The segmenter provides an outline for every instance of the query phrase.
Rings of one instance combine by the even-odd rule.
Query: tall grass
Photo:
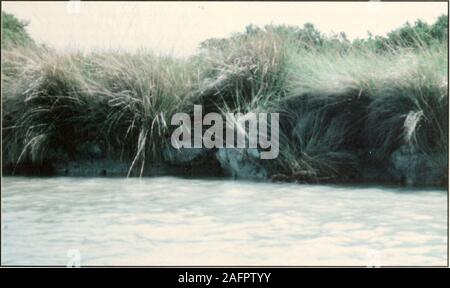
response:
[[[206,63],[199,89],[196,100],[213,111],[225,106],[227,111],[245,113],[268,106],[285,95],[285,81],[287,77],[287,68],[289,63],[290,51],[289,41],[269,29],[263,35],[244,35],[231,39],[223,46],[204,49],[199,56]]]
[[[30,51],[11,50],[4,53],[3,79],[5,87],[2,98],[4,110],[3,127],[3,151],[6,161],[14,160],[16,164],[26,160],[37,163],[47,160],[48,150],[61,148],[71,156],[76,157],[78,146],[87,141],[94,141],[101,144],[110,155],[115,157],[119,154],[121,158],[131,161],[129,174],[137,165],[142,174],[146,160],[158,160],[160,150],[169,135],[170,116],[175,113],[197,80],[195,70],[188,62],[156,56],[148,53],[136,54],[113,53],[84,55],[79,53],[61,55],[48,50]]]
[[[282,149],[282,157],[292,173],[303,169],[317,171],[321,174],[338,179],[354,178],[360,168],[368,162],[381,165],[389,165],[389,158],[393,151],[406,144],[416,151],[426,154],[440,153],[442,161],[439,165],[445,169],[448,147],[448,111],[447,46],[443,44],[419,49],[397,49],[381,54],[369,49],[362,48],[344,52],[332,49],[304,51],[295,55],[293,68],[288,83],[289,97],[281,104],[292,115],[291,122],[296,124],[285,131],[294,141],[287,141],[288,149]]]
[[[262,163],[272,175],[280,172],[290,175],[301,173],[311,180],[356,179],[363,165],[389,165],[389,156],[403,144],[424,155],[448,155],[448,111],[447,46],[443,43],[411,49],[399,48],[380,53],[364,46],[354,46],[344,50],[332,46],[324,48],[299,48],[298,42],[276,33],[268,27],[265,32],[231,38],[224,46],[207,47],[192,58],[178,59],[143,51],[131,54],[122,52],[82,53],[59,53],[45,49],[15,48],[2,51],[3,162],[18,165],[25,163],[32,165],[62,161],[61,157],[76,160],[84,143],[98,143],[107,157],[121,159],[129,164],[129,175],[142,175],[147,167],[159,161],[173,128],[168,124],[174,112],[192,112],[193,104],[203,104],[203,112],[279,112],[281,121],[280,152],[278,159]],[[445,160],[435,165],[446,166]]]

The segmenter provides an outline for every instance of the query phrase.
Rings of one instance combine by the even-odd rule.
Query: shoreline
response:
[[[398,178],[398,171],[392,171],[371,167],[365,167],[360,175],[351,179],[327,179],[308,174],[308,171],[300,172],[290,175],[279,173],[261,175],[254,171],[255,167],[235,171],[227,165],[223,166],[217,159],[205,158],[203,160],[195,162],[188,162],[181,165],[176,165],[165,162],[156,163],[145,167],[142,176],[136,171],[128,175],[130,162],[111,159],[87,159],[76,161],[67,161],[63,163],[47,163],[47,165],[39,166],[27,164],[16,167],[15,173],[12,165],[4,165],[2,171],[2,176],[49,177],[70,177],[93,178],[99,177],[126,178],[141,178],[151,177],[168,176],[197,179],[206,179],[211,178],[229,180],[239,180],[272,183],[287,183],[327,185],[355,185],[364,184],[399,187],[422,188],[430,187],[439,188],[447,188],[448,184],[446,179],[442,177],[441,182],[427,182],[425,177],[421,179],[414,179],[415,182],[407,182],[407,179]],[[244,166],[254,165],[250,161],[244,164]],[[213,152],[209,157],[215,157]],[[248,174],[242,174],[245,170]]]
[[[97,53],[58,52],[38,45],[2,48],[2,140],[3,174],[43,174],[99,176],[194,175],[220,175],[233,178],[314,183],[378,182],[414,186],[448,186],[448,35],[441,31],[449,19],[443,15],[435,24],[414,26],[406,25],[394,31],[384,38],[351,41],[326,37],[311,27],[266,26],[262,29],[250,29],[224,39],[205,41],[198,54],[187,59],[156,55],[150,52],[132,53],[113,51]],[[170,144],[176,128],[170,123],[176,113],[188,119],[201,118],[210,113],[215,115],[197,128],[190,142],[197,146],[195,136],[214,130],[214,136],[226,134],[226,127],[207,125],[229,114],[238,115],[233,120],[247,140],[254,134],[265,135],[274,127],[250,128],[250,118],[258,113],[277,114],[278,139],[273,159],[261,159],[269,149],[260,144],[255,148],[173,148]],[[313,39],[299,37],[311,32],[315,35]]]

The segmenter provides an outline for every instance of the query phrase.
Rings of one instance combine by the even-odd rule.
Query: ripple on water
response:
[[[7,177],[3,179],[2,200],[2,264],[65,265],[69,259],[66,255],[71,248],[80,251],[82,265],[445,265],[447,249],[447,191],[370,187],[279,184],[216,180],[183,179],[172,177],[164,177],[137,179],[105,178],[41,178]]]

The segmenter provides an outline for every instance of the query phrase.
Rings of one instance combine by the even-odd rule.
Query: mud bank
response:
[[[378,183],[412,186],[447,186],[448,180],[448,155],[444,153],[426,154],[419,151],[413,146],[405,144],[401,145],[382,161],[369,158],[373,152],[367,149],[363,152],[355,153],[355,161],[359,167],[358,172],[354,169],[342,170],[337,175],[325,174],[324,170],[314,169],[304,169],[290,173],[286,170],[279,172],[275,170],[273,162],[278,160],[262,160],[259,156],[259,150],[254,148],[223,148],[217,149],[195,148],[190,149],[186,148],[176,149],[168,145],[163,149],[160,161],[144,165],[130,170],[131,161],[107,156],[100,144],[90,143],[80,148],[78,156],[71,156],[61,151],[48,154],[55,156],[38,165],[28,162],[23,162],[19,164],[3,163],[3,175],[77,176],[84,177],[139,177],[156,176],[219,177],[263,181],[281,182],[314,183]]]

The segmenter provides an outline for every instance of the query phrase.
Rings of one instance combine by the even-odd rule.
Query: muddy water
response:
[[[4,177],[2,185],[2,240],[2,264],[17,265],[274,265],[359,265],[370,266],[393,265],[446,265],[447,241],[447,190],[376,187],[334,186],[260,183],[225,180],[205,180],[164,177],[137,179],[109,178],[38,178]]]

